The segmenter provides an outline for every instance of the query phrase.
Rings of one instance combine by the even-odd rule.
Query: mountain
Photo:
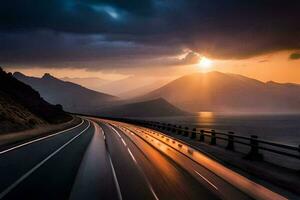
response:
[[[25,84],[13,77],[11,73],[7,73],[0,68],[0,133],[6,132],[22,130],[34,127],[41,124],[50,123],[58,123],[66,121],[72,117],[64,113],[60,105],[52,105],[47,102],[41,97],[37,91],[33,90],[30,86]]]
[[[119,80],[110,82],[101,86],[100,87],[101,91],[115,95],[124,99],[135,96],[138,96],[144,94],[153,90],[154,89],[158,88],[162,85],[168,82],[169,78],[168,80],[160,79],[162,80],[157,80],[157,78],[148,78],[136,76],[132,76]],[[160,86],[159,87],[156,83],[160,84]]]
[[[44,99],[51,103],[55,104],[59,104],[63,105],[64,109],[71,112],[87,112],[87,113],[97,107],[100,107],[113,101],[118,99],[118,98],[107,94],[94,91],[86,88],[74,83],[63,81],[54,77],[47,73],[41,78],[32,77],[26,76],[18,72],[14,72],[14,77],[23,82],[29,85],[39,92]]]
[[[73,78],[65,77],[60,79],[67,82],[70,82],[75,83],[87,88],[100,92],[102,92],[101,87],[102,85],[107,84],[110,82],[110,81],[96,77],[78,78]]]
[[[272,82],[265,83],[260,81],[243,76],[234,74],[227,74],[219,72],[210,72],[208,73],[198,73],[184,76],[173,81],[160,88],[140,97],[136,98],[136,100],[147,100],[159,98],[163,98],[182,109],[187,110],[191,112],[204,111],[235,112],[300,112],[300,86],[296,84],[283,84]]]
[[[110,108],[103,109],[103,110],[98,112],[97,115],[103,116],[114,117],[155,117],[170,116],[174,116],[185,115],[188,113],[184,111],[179,109],[171,104],[165,100],[161,98],[158,99],[156,99],[149,101],[130,103],[114,106]]]
[[[123,98],[125,99],[129,99],[137,97],[148,93],[149,92],[161,87],[161,86],[165,84],[170,81],[164,80],[159,80],[149,84],[148,85],[144,85],[140,87],[129,90],[122,93],[119,93],[118,96]]]

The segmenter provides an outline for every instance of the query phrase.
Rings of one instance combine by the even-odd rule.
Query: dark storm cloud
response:
[[[154,59],[158,57],[174,55],[181,53],[180,49],[160,46],[152,46],[135,43],[128,41],[107,40],[105,36],[97,34],[88,36],[80,34],[61,33],[50,31],[34,31],[36,32],[8,33],[0,33],[0,42],[1,46],[0,51],[0,63],[4,64],[9,66],[13,58],[15,64],[20,65],[24,64],[29,66],[32,65],[41,65],[55,67],[60,67],[63,62],[66,66],[73,66],[77,62],[92,62],[100,64],[110,63],[111,59],[115,62],[123,62],[124,60],[143,59]],[[55,66],[56,63],[60,63],[60,65]],[[81,67],[82,65],[77,66]]]
[[[294,0],[254,0],[250,1],[232,0],[175,0],[171,1],[165,0],[132,0],[128,1],[110,0],[60,0],[44,1],[28,0],[24,1],[14,0],[1,1],[0,10],[0,61],[8,64],[23,63],[51,63],[99,60],[104,62],[154,58],[158,56],[172,56],[181,53],[183,49],[190,49],[198,53],[218,58],[245,58],[268,52],[290,49],[300,49],[300,11],[300,1]]]

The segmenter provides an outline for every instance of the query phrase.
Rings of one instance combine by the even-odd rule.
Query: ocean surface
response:
[[[261,139],[297,146],[300,145],[300,114],[261,114],[257,115],[251,114],[230,114],[207,112],[199,112],[194,115],[186,116],[171,117],[167,117],[151,118],[152,120],[175,124],[194,126],[207,130],[213,129],[217,131],[227,132],[230,131],[234,131],[236,135],[241,135],[245,136],[256,135]]]

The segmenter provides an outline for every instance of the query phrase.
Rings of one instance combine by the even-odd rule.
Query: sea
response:
[[[174,124],[192,127],[196,127],[200,129],[209,130],[214,130],[222,132],[234,131],[236,135],[248,136],[253,135],[257,135],[260,139],[296,146],[300,145],[300,114],[252,114],[240,113],[236,114],[224,113],[204,112],[200,112],[191,115],[185,116],[163,117],[147,118],[151,120]]]

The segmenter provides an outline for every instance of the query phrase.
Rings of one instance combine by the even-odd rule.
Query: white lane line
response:
[[[160,200],[159,199],[156,194],[152,186],[152,184],[151,186],[149,182],[148,185],[153,195],[156,200]]]
[[[121,140],[125,147],[127,146],[126,142],[122,139],[124,138],[121,138]]]
[[[143,175],[146,182],[151,192],[156,200],[160,200],[159,199],[156,194],[153,188],[148,179],[141,168],[140,167],[137,162],[130,149],[127,146],[127,149],[129,153],[135,164],[140,171]],[[115,130],[113,126],[109,125],[114,131],[114,132],[118,134],[118,135],[121,139],[125,144],[125,142],[118,132],[118,131]],[[132,133],[131,130],[130,132]],[[113,167],[112,164],[111,166]]]
[[[207,182],[209,184],[217,190],[219,189],[212,183],[198,172],[199,171],[194,170],[194,172]]]
[[[136,164],[137,164],[137,162],[130,149],[128,147],[127,149],[130,155]]]
[[[160,200],[159,199],[156,194],[153,188],[148,179],[138,164],[130,149],[128,147],[127,149],[131,157],[135,163],[137,167],[141,172],[142,173],[149,188],[151,192],[156,200]]]
[[[0,199],[2,199],[4,197],[12,190],[17,186],[24,180],[28,177],[35,171],[39,168],[46,162],[55,155],[59,152],[74,140],[77,138],[89,128],[91,124],[90,121],[88,121],[89,123],[87,127],[78,134],[71,139],[59,148],[52,153],[39,163],[36,165],[30,170],[22,176],[11,185],[3,191],[0,194]]]
[[[102,133],[104,140],[106,140],[106,137],[104,132],[102,128],[100,127],[99,126],[100,130],[101,134]]]
[[[112,170],[113,176],[117,191],[118,195],[118,199],[121,200],[122,200],[122,196],[120,188],[116,174],[111,158],[110,154],[108,152],[108,156],[110,163],[110,165]]]
[[[117,135],[121,138],[122,138],[120,134],[118,132],[113,126],[109,125]]]
[[[84,123],[84,120],[81,120],[83,121],[79,124],[73,127],[69,128],[65,130],[60,131],[56,133],[49,135],[36,139],[24,143],[10,148],[2,151],[0,151],[0,155],[1,155],[8,152],[22,147],[39,141],[52,137],[57,135],[74,129],[78,127]]]
[[[125,147],[127,146],[126,142],[124,140],[118,132],[113,126],[109,125],[116,134],[118,135]]]
[[[160,200],[159,199],[156,194],[152,186],[146,176],[143,172],[139,165],[138,164],[130,149],[128,147],[127,149],[130,155],[134,161],[137,167],[142,173],[150,190],[156,200]]]

